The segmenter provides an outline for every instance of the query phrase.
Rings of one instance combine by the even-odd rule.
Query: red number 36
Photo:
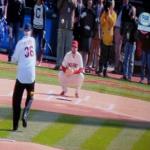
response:
[[[28,46],[30,47],[25,47],[25,57],[30,57],[34,56],[33,46]]]

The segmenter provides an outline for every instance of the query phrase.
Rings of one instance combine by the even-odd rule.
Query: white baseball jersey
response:
[[[41,5],[35,5],[34,8],[34,14],[33,23],[33,27],[37,29],[43,29],[44,23],[44,14],[42,13],[46,13],[44,11],[44,7],[41,3]]]
[[[70,52],[69,52],[66,54],[62,64],[64,67],[69,67],[73,69],[76,69],[83,68],[83,62],[81,54],[78,52],[75,53],[77,54],[72,54],[71,50]]]
[[[20,40],[19,40],[16,46],[14,53],[12,57],[12,62],[16,63],[18,64],[17,71],[17,79],[22,83],[31,83],[35,81],[35,72],[36,58],[36,54],[35,47],[36,47],[35,43],[35,39],[32,37],[25,36]]]

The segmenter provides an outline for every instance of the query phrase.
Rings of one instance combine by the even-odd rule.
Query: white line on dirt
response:
[[[74,101],[74,104],[79,105],[81,103],[82,99],[78,98],[78,99],[75,100],[77,101]]]
[[[107,111],[111,111],[115,108],[115,104],[110,104],[107,109]]]
[[[121,112],[116,111],[115,112],[114,107],[112,103],[110,106],[105,108],[101,106],[95,106],[95,108],[100,109],[106,112],[110,112],[114,114],[119,115],[133,119],[141,121],[148,121],[148,120],[141,118],[143,117],[135,116]]]
[[[12,97],[13,95],[13,91],[12,91],[10,92],[9,92],[7,96],[8,96]]]
[[[0,141],[11,142],[15,142],[15,140],[11,139],[6,139],[8,138],[1,139],[0,137]]]
[[[88,101],[90,98],[90,96],[86,96],[83,100],[84,101]]]
[[[53,91],[50,90],[48,93],[49,96],[44,100],[49,101],[51,101],[54,96],[50,94],[53,94]]]
[[[88,101],[90,98],[90,96],[85,96],[85,97],[81,99],[82,98],[77,98],[75,102],[73,103],[77,105],[78,105],[83,101]]]

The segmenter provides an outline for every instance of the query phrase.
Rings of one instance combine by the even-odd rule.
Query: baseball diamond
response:
[[[31,149],[37,147],[41,150],[47,150],[51,147],[55,147],[56,149],[67,150],[80,150],[106,149],[110,150],[115,149],[119,149],[120,145],[122,145],[121,149],[130,150],[141,150],[138,143],[141,141],[141,147],[143,142],[142,139],[144,138],[147,142],[149,139],[149,131],[150,121],[149,110],[150,106],[149,102],[141,101],[134,99],[111,95],[81,90],[81,98],[74,98],[74,89],[69,89],[70,92],[65,96],[59,96],[60,87],[52,85],[42,84],[37,83],[35,87],[34,100],[32,107],[31,115],[29,119],[29,126],[27,129],[23,129],[21,125],[19,125],[19,129],[16,133],[10,131],[11,127],[11,99],[13,87],[15,81],[6,79],[0,79],[1,86],[5,88],[0,88],[0,108],[1,106],[0,115],[1,113],[0,120],[1,125],[0,130],[0,137],[5,139],[0,141],[0,146],[2,146],[6,149],[10,146],[15,149],[17,148],[14,146],[21,147],[25,147],[31,145]],[[30,142],[38,143],[44,145],[50,146],[49,148],[38,145],[26,143],[22,143],[23,141]],[[142,150],[147,150],[148,142]],[[129,106],[134,106],[132,108]]]

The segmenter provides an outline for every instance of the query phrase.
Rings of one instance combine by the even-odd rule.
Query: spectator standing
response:
[[[137,24],[138,24],[136,16],[136,8],[133,6],[132,6],[129,12],[130,19],[126,25],[126,31],[124,31],[124,38],[126,42],[125,41],[124,53],[123,70],[123,78],[124,80],[128,80],[131,81],[131,78],[133,74],[134,64],[134,58],[136,47],[137,30]]]
[[[6,33],[8,33],[8,28],[6,18],[7,3],[7,0],[0,0],[0,48],[3,41],[6,36]]]
[[[139,31],[139,40],[140,40],[142,44],[141,47],[142,51],[141,66],[141,77],[140,82],[143,83],[145,76],[146,73],[147,75],[146,74],[147,78],[147,84],[149,84],[150,86],[150,32]]]
[[[7,20],[9,27],[9,42],[8,57],[8,61],[10,61],[16,44],[19,39],[19,35],[20,27],[22,27],[23,26],[24,14],[25,1],[23,0],[8,0],[7,11]]]
[[[37,41],[37,45],[36,43],[37,47],[36,50],[37,56],[38,64],[39,66],[42,61],[45,45],[45,29],[44,31],[45,26],[45,22],[46,18],[45,15],[46,13],[44,5],[44,1],[42,0],[37,0],[35,5],[34,6],[32,16],[33,20],[32,18],[33,30],[33,35]]]
[[[99,64],[100,50],[101,36],[101,32],[100,17],[101,16],[104,9],[104,0],[98,0],[98,2],[93,6],[95,14],[96,14],[96,22],[95,31],[94,31],[95,33],[93,39],[92,37],[91,47],[89,55],[88,63],[89,71],[91,70],[93,66],[94,66],[96,70],[99,68]]]
[[[36,2],[36,0],[25,0],[26,6],[27,7],[33,8]]]
[[[76,89],[75,93],[75,97],[78,98],[79,96],[79,91],[82,85],[84,79],[83,70],[83,63],[81,54],[78,51],[78,42],[74,40],[72,42],[72,46],[71,51],[66,54],[62,63],[61,69],[62,69],[59,73],[59,75],[58,75],[60,83],[62,87],[62,93],[61,91],[60,95],[63,96],[67,93],[67,87],[70,86],[75,88]]]
[[[58,27],[57,44],[57,53],[56,64],[55,69],[58,70],[63,60],[64,55],[71,49],[71,44],[73,37],[73,28],[75,16],[75,10],[77,6],[77,0],[58,0],[57,2],[57,6],[59,14],[59,22]]]
[[[108,1],[107,1],[104,8],[104,12],[103,12],[101,17],[100,20],[102,32],[102,36],[101,51],[100,59],[99,64],[99,69],[97,73],[99,74],[97,75],[101,75],[101,72],[103,72],[103,76],[106,77],[107,75],[107,69],[108,65],[111,52],[113,44],[114,31],[114,27],[116,22],[116,18],[117,16],[115,11],[114,10],[115,3],[114,0],[110,0]]]
[[[117,19],[115,26],[115,32],[114,36],[115,44],[115,64],[114,73],[120,73],[121,71],[121,63],[120,65],[121,58],[121,54],[122,46],[123,38],[121,34],[121,30],[123,30],[123,25],[124,25],[126,21],[124,17],[126,17],[130,17],[124,13],[123,12],[124,18],[123,16],[122,18],[122,11],[126,11],[124,10],[128,8],[125,8],[129,5],[128,0],[123,0],[123,5],[122,5],[120,10],[119,11]],[[123,24],[122,22],[123,19]],[[128,18],[127,20],[129,20]]]
[[[82,11],[84,8],[84,6],[82,0],[77,0],[77,7],[75,11],[75,19],[74,26],[73,30],[74,40],[78,40],[76,41],[80,42],[80,35],[81,37],[80,28],[80,19]],[[80,46],[80,43],[79,44]]]
[[[88,59],[88,55],[90,51],[91,46],[91,42],[93,35],[94,37],[95,26],[95,22],[96,16],[95,14],[92,5],[93,7],[93,2],[92,0],[88,0],[85,7],[82,12],[81,15],[80,23],[81,27],[80,26],[81,34],[81,41],[80,48],[83,60],[83,64],[85,68],[86,67]]]
[[[0,0],[0,18],[2,18],[2,17],[6,18],[7,8],[7,1],[9,0]]]
[[[128,26],[128,22],[130,22],[130,18],[129,11],[130,11],[132,6],[129,2],[129,0],[125,0],[122,2],[124,2],[122,10],[121,20],[121,24],[120,33],[123,37],[125,33],[126,35],[126,26]]]
[[[12,101],[13,107],[13,129],[15,132],[18,128],[21,111],[21,102],[24,90],[26,89],[27,91],[27,96],[25,104],[25,107],[22,116],[22,123],[23,127],[27,127],[27,121],[29,113],[33,99],[34,88],[35,82],[35,68],[36,62],[35,39],[32,37],[31,36],[32,33],[31,26],[30,24],[26,24],[24,27],[24,35],[25,35],[22,39],[18,41],[11,61],[18,64],[17,70],[17,74],[16,81],[13,94],[13,103]]]

